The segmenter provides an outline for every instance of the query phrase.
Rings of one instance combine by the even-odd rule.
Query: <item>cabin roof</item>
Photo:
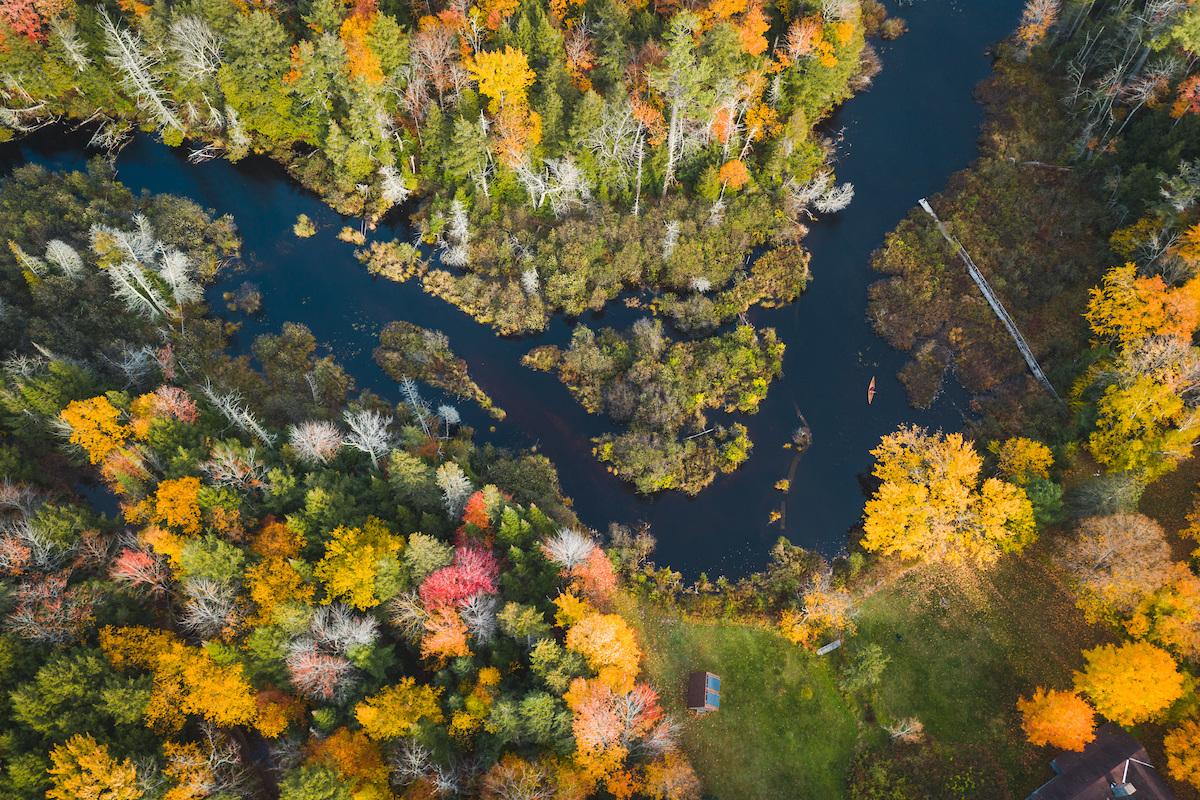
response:
[[[1028,800],[1112,800],[1114,794],[1111,784],[1125,781],[1135,787],[1137,800],[1177,800],[1175,796],[1154,767],[1149,767],[1137,762],[1152,763],[1141,744],[1116,724],[1109,722],[1097,728],[1094,741],[1085,746],[1082,752],[1068,751],[1061,754],[1050,763],[1057,775],[1034,792]]]
[[[713,673],[699,671],[690,673],[688,682],[687,697],[687,708],[691,710],[718,710],[720,705],[720,678]]]

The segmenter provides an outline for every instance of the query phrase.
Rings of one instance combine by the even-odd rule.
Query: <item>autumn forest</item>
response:
[[[874,334],[907,358],[896,376],[914,415],[876,438],[857,521],[833,549],[783,537],[785,506],[722,536],[770,536],[770,560],[736,576],[684,575],[657,561],[652,527],[578,514],[559,477],[576,466],[500,440],[495,366],[455,354],[467,328],[522,344],[519,369],[605,423],[578,451],[641,499],[716,491],[769,448],[794,460],[773,489],[786,499],[800,460],[824,431],[799,417],[778,442],[750,430],[804,343],[760,321],[773,308],[806,313],[806,290],[829,272],[805,240],[853,204],[856,187],[838,177],[841,137],[828,123],[840,105],[872,88],[913,0],[305,0],[0,0],[0,147],[23,154],[0,182],[0,798],[379,800],[818,797],[985,800],[1026,797],[1053,776],[1051,758],[1087,748],[1108,721],[1135,736],[1179,799],[1200,795],[1200,346],[1200,0],[1031,0],[1014,3],[1009,35],[989,49],[978,154],[929,199],[945,229],[919,208],[896,220],[861,269],[879,273],[855,301]],[[456,315],[444,332],[392,314],[366,347],[392,391],[372,392],[300,318],[247,338],[244,328],[274,302],[252,282],[227,283],[253,260],[236,219],[179,194],[135,190],[119,173],[130,142],[152,142],[198,171],[216,163],[275,164],[336,217],[344,265],[367,281],[412,286]],[[51,169],[21,148],[66,130],[90,136],[80,169]],[[704,716],[688,710],[683,691],[692,668],[723,675],[723,708]],[[294,212],[278,235],[295,247],[334,235],[327,222]],[[957,391],[967,407],[942,429],[908,421]],[[949,238],[970,254],[1001,309],[986,302]],[[1047,380],[1035,380],[1009,329],[1019,330]],[[912,16],[958,13],[939,0],[918,0]]]

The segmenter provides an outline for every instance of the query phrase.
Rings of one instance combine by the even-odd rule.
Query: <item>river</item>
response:
[[[813,279],[805,295],[787,308],[750,311],[754,325],[775,327],[786,346],[783,379],[773,384],[758,414],[742,418],[756,447],[747,463],[691,499],[677,492],[643,497],[592,458],[590,438],[611,428],[602,418],[585,414],[555,377],[521,367],[519,357],[538,344],[567,345],[573,323],[557,318],[536,338],[502,339],[451,306],[422,293],[417,282],[401,285],[371,278],[353,257],[354,247],[334,238],[345,221],[265,158],[188,164],[185,148],[171,149],[141,134],[119,155],[118,178],[132,189],[188,196],[219,214],[233,214],[242,235],[244,268],[208,291],[214,313],[223,313],[221,294],[249,281],[260,285],[265,309],[255,317],[230,316],[245,324],[233,341],[234,349],[247,352],[254,337],[291,321],[304,322],[355,378],[358,386],[397,401],[397,388],[370,359],[381,329],[396,318],[443,331],[478,383],[509,416],[497,425],[469,400],[456,403],[466,422],[477,428],[477,441],[536,448],[557,465],[563,488],[583,523],[603,532],[611,520],[637,527],[646,522],[659,541],[655,559],[694,579],[698,574],[738,576],[763,566],[778,536],[831,557],[845,550],[848,532],[860,518],[874,448],[882,436],[909,422],[949,430],[960,428],[969,397],[952,384],[927,412],[910,409],[896,374],[906,359],[875,336],[865,318],[866,288],[877,277],[868,266],[869,255],[919,198],[941,190],[950,175],[974,159],[982,108],[972,100],[973,86],[990,72],[989,47],[1016,27],[1023,0],[918,0],[912,7],[887,6],[908,21],[909,32],[891,44],[875,42],[885,65],[870,89],[845,103],[825,124],[826,134],[842,138],[835,167],[838,179],[856,186],[851,207],[813,225],[805,244],[812,252]],[[0,166],[6,174],[19,163],[38,162],[52,169],[83,169],[88,134],[48,129],[0,148]],[[772,487],[791,470],[796,451],[782,448],[797,425],[800,411],[814,434],[786,496]],[[642,313],[617,305],[579,320],[591,326],[626,327]],[[317,222],[318,235],[299,241],[290,230],[301,212]],[[409,237],[403,219],[381,226],[373,238]],[[786,501],[783,529],[768,516]],[[870,406],[865,395],[872,376],[879,390]]]

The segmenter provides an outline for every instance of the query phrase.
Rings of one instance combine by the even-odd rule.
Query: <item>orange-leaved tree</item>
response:
[[[379,60],[368,44],[368,38],[376,21],[375,2],[364,3],[346,18],[341,27],[339,32],[347,57],[351,78],[361,79],[370,84],[380,84],[385,79]]]
[[[1176,662],[1167,651],[1145,642],[1128,642],[1121,645],[1103,645],[1083,653],[1087,663],[1086,671],[1074,673],[1076,689],[1086,694],[1091,700],[1097,711],[1109,719],[1123,725],[1130,725],[1154,719],[1183,695],[1183,677],[1178,670]]]
[[[339,774],[354,797],[364,800],[384,800],[393,796],[388,789],[389,769],[379,746],[370,740],[363,731],[350,731],[344,727],[313,745],[311,761],[323,764]]]
[[[646,771],[644,793],[657,800],[697,800],[702,794],[702,787],[690,763],[682,753],[674,751],[667,753],[660,759],[648,765]]]
[[[1022,724],[1028,740],[1034,745],[1048,745],[1060,749],[1082,751],[1085,745],[1094,739],[1094,723],[1095,711],[1088,702],[1073,692],[1050,690],[1038,687],[1031,698],[1020,698],[1017,703],[1017,709],[1023,716]]]
[[[407,735],[422,718],[439,725],[444,719],[438,700],[443,689],[416,684],[414,678],[406,677],[356,705],[354,714],[369,737],[376,740],[386,740]]]
[[[257,692],[255,699],[257,714],[254,725],[266,738],[278,738],[293,723],[303,720],[306,704],[304,699],[272,687],[267,687]]]
[[[1133,615],[1126,623],[1126,628],[1132,636],[1152,641],[1171,650],[1186,659],[1193,660],[1200,658],[1200,579],[1184,563],[1176,563],[1170,567],[1168,582],[1154,594],[1144,597]]]
[[[571,568],[569,575],[587,600],[595,606],[607,608],[616,589],[617,583],[616,575],[611,561],[601,548],[595,546],[586,558]]]
[[[90,798],[98,800],[135,800],[143,795],[137,780],[136,767],[127,759],[119,762],[108,754],[107,745],[99,744],[89,733],[72,736],[65,744],[56,745],[51,754],[52,767],[48,771],[54,785],[45,795],[52,800],[80,800]]]
[[[461,617],[453,607],[443,606],[432,611],[425,622],[425,632],[421,644],[422,658],[433,658],[440,662],[450,658],[470,655],[470,649],[467,643],[467,626]]]
[[[585,775],[593,781],[603,781],[609,792],[619,797],[627,797],[639,788],[640,782],[626,760],[634,750],[657,755],[671,748],[669,723],[665,719],[656,694],[645,684],[634,685],[627,691],[616,691],[601,680],[576,678],[563,698],[573,713],[572,727],[576,742],[575,760]]]
[[[154,498],[154,508],[149,521],[176,529],[186,535],[198,535],[201,530],[201,512],[199,504],[199,494],[202,484],[198,477],[188,477],[162,481],[159,485]]]

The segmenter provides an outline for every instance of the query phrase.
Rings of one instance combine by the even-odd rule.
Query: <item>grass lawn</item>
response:
[[[1072,685],[1072,672],[1083,667],[1081,651],[1117,638],[1104,627],[1089,625],[1044,565],[1032,556],[1017,558],[1009,556],[988,573],[963,573],[928,567],[914,571],[864,600],[858,635],[850,644],[877,643],[890,657],[876,701],[880,721],[916,716],[930,735],[943,742],[979,744],[989,751],[1006,771],[1013,797],[1023,798],[1052,775],[1047,761],[1058,753],[1026,744],[1015,705],[1019,696],[1029,696],[1037,685],[1066,690]]]
[[[826,659],[799,649],[772,630],[745,624],[697,621],[641,603],[626,600],[620,610],[638,630],[647,651],[647,668],[665,710],[682,723],[681,743],[709,795],[726,800],[760,800],[764,798],[842,798],[843,773],[860,731],[855,716],[833,687],[836,676]],[[687,673],[703,669],[716,673],[722,678],[721,711],[702,717],[690,716],[684,705]]]
[[[680,741],[710,795],[726,800],[757,798],[841,798],[844,794],[844,774],[859,742],[881,746],[888,739],[880,724],[916,716],[937,741],[981,745],[1001,764],[1014,798],[1023,798],[1052,775],[1048,762],[1058,752],[1026,744],[1014,703],[1037,687],[1070,688],[1073,671],[1083,667],[1082,650],[1116,638],[1102,627],[1089,625],[1037,557],[1008,557],[987,574],[922,567],[867,593],[857,635],[830,656],[817,656],[792,645],[775,632],[757,625],[697,620],[630,599],[622,600],[621,613],[637,628],[645,646],[648,672],[666,710],[684,723]],[[841,667],[866,643],[877,643],[891,659],[869,707],[850,707],[835,690]],[[685,676],[694,669],[707,669],[722,677],[722,710],[706,717],[693,717],[685,710]]]

